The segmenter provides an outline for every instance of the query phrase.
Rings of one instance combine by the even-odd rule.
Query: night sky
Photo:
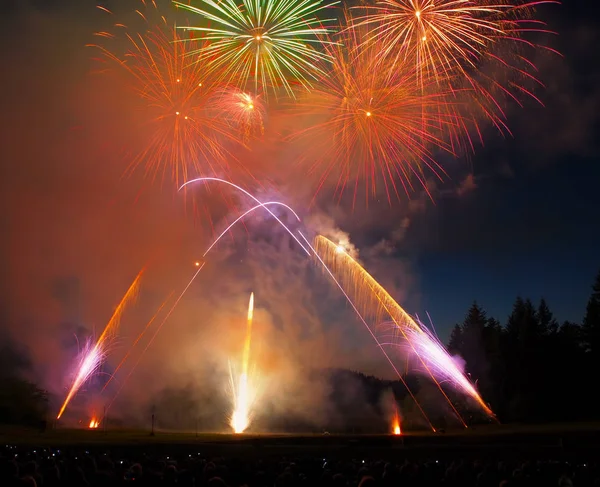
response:
[[[190,274],[190,266],[209,240],[206,223],[198,222],[167,181],[154,183],[140,177],[121,178],[129,156],[140,143],[140,135],[130,129],[136,111],[117,78],[92,76],[92,55],[85,45],[102,25],[92,1],[21,1],[14,0],[3,5],[0,54],[3,68],[0,149],[2,208],[0,215],[2,282],[2,324],[16,340],[26,343],[39,367],[61,361],[43,380],[54,381],[65,371],[64,342],[77,326],[98,330],[136,272],[150,259],[162,262],[152,270],[156,285],[140,300],[148,316],[170,288],[179,289]],[[536,91],[545,107],[525,99],[523,107],[510,106],[507,113],[511,134],[501,136],[490,127],[484,131],[485,146],[477,145],[475,154],[442,161],[449,177],[442,183],[431,181],[433,203],[421,190],[389,205],[384,197],[352,210],[323,189],[316,206],[309,208],[313,187],[296,179],[286,181],[288,171],[266,183],[262,195],[277,195],[296,209],[306,220],[328,218],[329,224],[348,234],[369,270],[390,288],[409,313],[430,314],[443,340],[454,323],[461,321],[474,299],[503,323],[517,294],[537,301],[544,296],[558,319],[580,322],[593,280],[600,267],[600,148],[597,140],[600,109],[600,72],[594,50],[600,40],[596,13],[586,0],[567,0],[564,5],[544,6],[539,15],[560,35],[550,41],[565,57],[544,54],[534,61],[547,88]],[[323,349],[332,350],[336,327],[327,325],[336,320],[346,328],[343,351],[363,348],[366,338],[337,297],[325,302],[317,291],[311,295],[320,319],[306,314],[305,322],[321,321]],[[240,283],[250,270],[227,263],[228,272],[213,269],[212,279],[226,275],[238,285],[226,291],[235,304],[222,301],[224,308],[242,310],[258,274]],[[263,221],[236,235],[251,248],[276,244],[256,237],[270,231]],[[281,283],[302,290],[301,271],[283,265]],[[261,165],[262,174],[281,169],[281,161]],[[50,336],[61,342],[55,347],[43,348]],[[271,318],[276,327],[291,311]],[[269,310],[264,291],[256,300]],[[273,283],[271,299],[282,299]],[[224,285],[211,281],[212,293]],[[214,308],[221,298],[207,302]]]

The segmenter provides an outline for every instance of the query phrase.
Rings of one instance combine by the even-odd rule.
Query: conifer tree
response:
[[[468,312],[462,325],[462,343],[463,349],[460,354],[465,360],[467,370],[475,380],[485,380],[487,373],[487,364],[484,340],[485,328],[488,322],[488,319],[484,310],[474,301]]]
[[[556,333],[558,329],[558,325],[544,298],[542,298],[538,307],[537,314],[539,325],[541,329],[542,334]]]
[[[588,301],[586,312],[583,322],[583,337],[586,350],[592,354],[595,358],[594,362],[600,362],[600,273],[599,271],[592,289],[592,293]]]
[[[461,354],[463,350],[463,339],[461,326],[459,324],[455,324],[450,335],[448,346],[448,350],[452,353],[457,354]]]

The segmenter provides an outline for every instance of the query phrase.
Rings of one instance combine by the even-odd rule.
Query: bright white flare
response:
[[[241,374],[238,384],[238,390],[236,396],[236,407],[232,415],[231,422],[231,426],[235,433],[238,434],[243,433],[249,425],[248,394],[248,378],[246,374]]]
[[[243,433],[248,427],[250,423],[250,411],[255,395],[254,387],[249,382],[249,362],[251,338],[253,316],[254,300],[254,294],[251,292],[248,309],[247,320],[247,327],[242,360],[242,372],[238,380],[237,387],[237,392],[232,377],[232,384],[234,392],[234,410],[230,422],[231,427],[236,434]]]

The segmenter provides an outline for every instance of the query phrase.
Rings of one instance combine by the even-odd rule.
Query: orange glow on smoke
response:
[[[400,419],[397,406],[396,405],[395,410],[394,417],[392,423],[392,430],[394,435],[402,435]]]

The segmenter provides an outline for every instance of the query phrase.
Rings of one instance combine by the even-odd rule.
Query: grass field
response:
[[[14,428],[0,429],[0,443],[29,447],[74,448],[123,450],[142,449],[146,451],[175,452],[202,451],[208,454],[276,455],[328,455],[373,456],[380,458],[398,455],[400,450],[404,456],[479,456],[483,454],[505,455],[551,456],[558,457],[598,455],[600,451],[600,423],[580,423],[576,424],[535,425],[494,425],[435,434],[426,432],[410,433],[401,436],[385,435],[343,435],[231,434],[157,431],[153,437],[149,431],[123,429],[119,430],[55,429],[44,432]]]

